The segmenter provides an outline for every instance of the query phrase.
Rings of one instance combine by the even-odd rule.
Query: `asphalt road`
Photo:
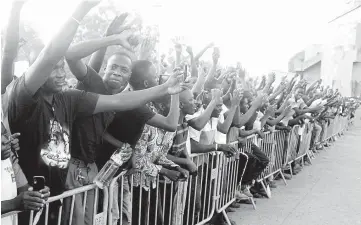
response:
[[[316,155],[316,159],[313,160],[311,166],[307,166],[297,175],[285,186],[282,181],[277,181],[277,188],[272,190],[272,199],[256,199],[257,203],[257,210],[253,210],[252,205],[244,205],[233,213],[229,213],[230,218],[239,225],[348,225],[354,225],[361,224],[361,112],[359,111],[356,116],[355,125],[351,128],[329,148]]]

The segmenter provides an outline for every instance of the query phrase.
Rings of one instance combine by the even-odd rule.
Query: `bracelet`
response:
[[[80,24],[80,23],[77,19],[72,16],[71,18],[76,22],[78,23],[79,26]]]

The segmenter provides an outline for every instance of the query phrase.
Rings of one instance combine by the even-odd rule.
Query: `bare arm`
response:
[[[76,44],[70,47],[66,54],[66,59],[68,64],[71,71],[76,77],[79,81],[83,80],[87,73],[87,68],[85,64],[82,60],[84,58],[101,49],[106,49],[106,47],[119,44],[118,37],[115,35],[111,35],[113,36],[108,36],[103,38],[86,41]]]
[[[60,60],[65,55],[68,48],[73,39],[79,25],[77,21],[81,21],[84,17],[97,3],[97,1],[84,1],[79,4],[76,9],[71,18],[68,19],[63,26],[59,31],[45,47],[35,61],[28,70],[25,75],[25,84],[27,88],[27,91],[31,93],[32,95],[36,93],[41,86],[45,83],[52,72],[54,67]]]
[[[108,27],[105,36],[111,36],[109,35],[119,34],[123,31],[129,28],[129,26],[124,26],[124,24],[123,24],[125,20],[128,15],[127,13],[124,13],[119,16],[115,17],[114,19]],[[106,51],[107,51],[107,47],[104,47],[97,51],[98,52],[93,53],[88,63],[88,64],[92,69],[98,73],[99,73],[103,63]]]
[[[123,144],[123,143],[111,135],[110,133],[106,132],[105,132],[103,136],[103,139],[112,145],[117,148],[121,148]]]
[[[216,151],[216,145],[212,144],[214,145],[204,145],[197,142],[192,139],[190,140],[191,142],[191,152],[194,153],[206,153],[214,151]]]
[[[224,122],[225,123],[222,123],[218,122],[217,129],[220,132],[224,134],[227,134],[232,124],[233,120],[233,118],[235,114],[237,107],[238,106],[232,106],[228,113],[228,114]]]
[[[203,73],[205,72],[201,71],[200,72],[200,73],[195,84],[192,89],[192,93],[196,93],[198,95],[201,93],[204,87],[205,82],[206,78]]]
[[[211,43],[205,47],[195,56],[194,55],[194,59],[195,63],[197,61],[199,61],[199,60],[204,54],[207,50],[213,46],[213,43]]]
[[[247,131],[245,130],[240,130],[240,134],[239,132],[240,137],[247,137],[254,134],[258,133],[258,131],[254,129],[250,130]]]
[[[5,93],[6,88],[11,82],[13,78],[14,73],[13,66],[17,55],[19,40],[19,27],[20,13],[23,6],[24,2],[18,1],[14,1],[11,8],[10,17],[7,25],[5,37],[3,44],[4,47],[2,60],[1,63],[1,87],[2,93]]]
[[[213,111],[216,106],[216,101],[214,100],[213,99],[206,109],[200,116],[190,120],[189,122],[188,120],[188,124],[195,129],[199,131],[202,130],[207,123],[210,119]]]
[[[99,96],[93,115],[101,112],[116,111],[125,111],[134,109],[142,106],[151,101],[161,97],[168,94],[166,85],[161,85],[152,88],[138,91],[126,92],[119,93],[115,95],[99,95]]]
[[[148,121],[147,124],[155,127],[163,129],[167,131],[172,132],[176,131],[180,114],[179,105],[179,94],[175,94],[177,95],[172,95],[171,100],[171,105],[170,110],[167,116],[168,117],[165,117],[159,114],[157,114]]]
[[[284,112],[282,112],[278,117],[272,120],[268,119],[266,123],[271,126],[274,126],[280,122],[285,116]]]

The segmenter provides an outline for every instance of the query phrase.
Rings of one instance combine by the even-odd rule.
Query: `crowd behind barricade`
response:
[[[342,96],[338,91],[322,85],[322,79],[310,84],[299,74],[283,77],[279,84],[275,85],[276,75],[272,73],[259,79],[246,78],[246,71],[241,65],[224,67],[219,64],[220,50],[211,43],[196,55],[189,46],[185,48],[176,39],[174,44],[175,60],[170,64],[163,55],[158,66],[148,60],[154,48],[154,42],[148,38],[140,38],[132,24],[125,24],[126,13],[118,16],[113,20],[102,38],[71,44],[79,25],[86,14],[98,4],[98,0],[83,0],[47,45],[32,50],[28,70],[18,79],[13,74],[19,41],[19,19],[25,0],[13,3],[4,39],[1,67],[2,111],[2,147],[1,152],[2,180],[1,211],[3,224],[29,224],[29,218],[40,224],[83,224],[90,225],[95,223],[97,214],[102,208],[108,210],[108,224],[191,224],[204,223],[221,224],[230,222],[226,213],[243,204],[255,204],[253,198],[270,197],[270,188],[276,188],[275,179],[290,179],[302,169],[303,161],[310,161],[311,156],[331,144],[334,133],[328,133],[327,128],[336,121],[350,121],[360,104],[359,100]],[[104,56],[109,46],[122,46],[124,50],[113,54],[105,63]],[[64,67],[67,63],[74,78],[67,84]],[[200,61],[205,51],[213,51],[211,62]],[[33,177],[44,177],[45,184],[41,190],[33,189],[39,181]],[[99,182],[103,192],[99,192],[94,180]],[[83,59],[92,56],[86,65]],[[104,62],[105,66],[102,77],[101,68]],[[6,213],[21,211],[19,215]]]

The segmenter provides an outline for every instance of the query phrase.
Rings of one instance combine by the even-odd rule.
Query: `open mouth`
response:
[[[56,80],[55,85],[59,86],[63,86],[67,84],[66,83],[65,81],[57,81]]]

